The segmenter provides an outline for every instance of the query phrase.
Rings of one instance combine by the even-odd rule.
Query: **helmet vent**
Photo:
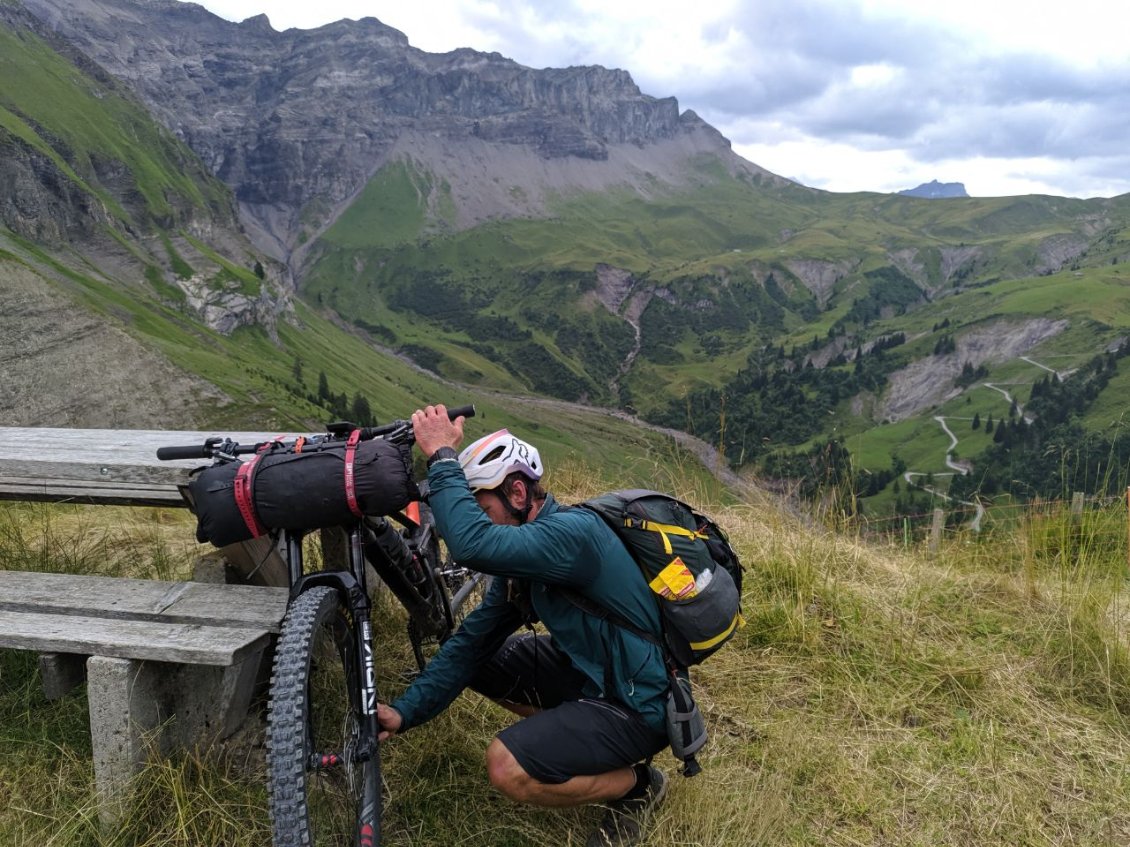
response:
[[[491,451],[479,461],[479,464],[484,464],[499,459],[505,451],[505,446],[499,445]]]

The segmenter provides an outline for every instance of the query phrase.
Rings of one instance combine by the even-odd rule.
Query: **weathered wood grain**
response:
[[[285,588],[130,579],[99,576],[0,570],[0,610],[82,616],[87,618],[128,619],[140,621],[159,621],[217,627],[258,627],[277,634],[290,592]]]
[[[76,615],[0,610],[0,647],[17,649],[164,662],[228,666],[265,645],[270,636],[261,628],[217,627],[147,620],[120,620]]]
[[[8,500],[30,502],[69,502],[87,504],[187,508],[187,503],[176,485],[171,483],[103,482],[80,480],[64,480],[34,479],[0,476],[0,500]]]
[[[156,458],[157,447],[202,445],[207,438],[215,436],[229,437],[240,444],[251,445],[272,439],[280,433],[137,430],[118,430],[0,427],[0,480],[11,478],[58,481],[75,480],[121,483],[139,482],[172,485],[184,484],[191,469],[208,464],[206,460],[179,460],[163,462]],[[288,439],[294,434],[283,434]]]

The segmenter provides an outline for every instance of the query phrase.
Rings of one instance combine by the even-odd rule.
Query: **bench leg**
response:
[[[44,695],[49,700],[58,700],[86,679],[85,656],[62,653],[46,653],[39,656],[38,665]]]
[[[101,823],[111,828],[121,815],[130,780],[138,773],[150,749],[164,755],[177,746],[189,749],[204,748],[238,730],[248,714],[264,650],[260,648],[230,667],[197,666],[99,657],[87,659],[88,700],[96,787]]]
[[[156,731],[162,719],[158,695],[158,673],[152,663],[96,656],[87,660],[88,697],[96,793],[98,797],[100,818],[104,827],[112,827],[121,816],[129,782],[138,771],[145,758],[147,733]]]
[[[238,730],[247,716],[254,693],[264,649],[260,649],[249,654],[240,662],[225,668],[205,666],[178,666],[170,676],[166,691],[174,701],[176,743],[184,747],[207,746],[216,740],[227,738]]]

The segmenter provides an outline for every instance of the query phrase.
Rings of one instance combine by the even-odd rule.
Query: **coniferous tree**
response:
[[[979,412],[974,415],[971,427],[974,430],[978,430],[981,426],[981,422]]]
[[[353,397],[351,411],[351,419],[360,426],[373,426],[371,406],[367,398],[358,391]]]

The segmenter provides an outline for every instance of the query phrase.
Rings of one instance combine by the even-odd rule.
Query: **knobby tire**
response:
[[[356,676],[356,641],[350,615],[335,589],[319,585],[300,594],[289,606],[277,645],[271,682],[267,738],[270,802],[275,847],[322,847],[326,845],[351,845],[369,847],[379,845],[381,804],[379,751],[362,763],[354,759],[360,724],[360,686]],[[343,763],[323,768],[313,766],[313,759],[333,754]]]

